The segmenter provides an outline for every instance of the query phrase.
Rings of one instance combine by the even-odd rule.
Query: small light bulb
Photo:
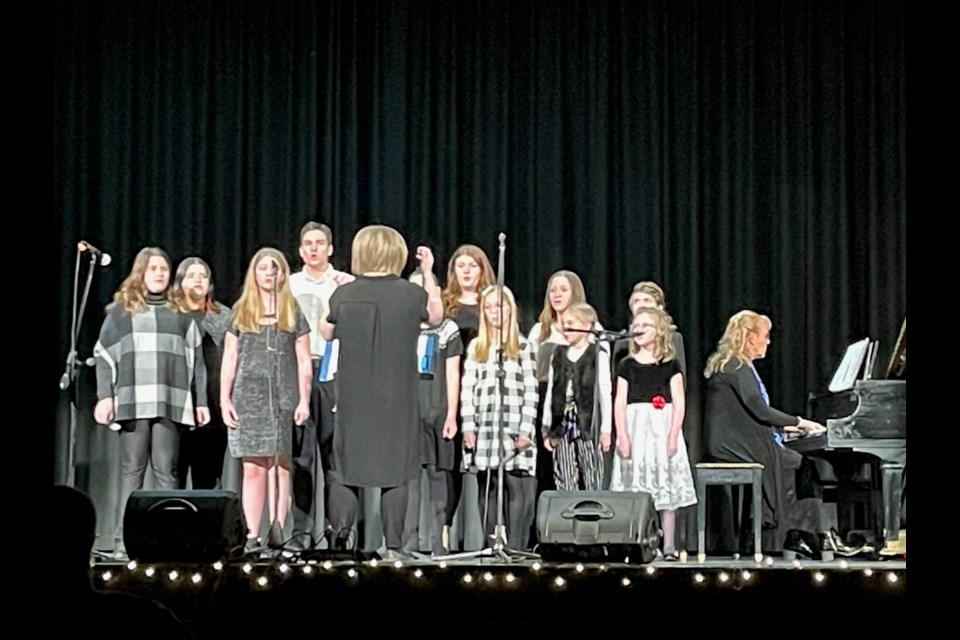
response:
[[[445,561],[441,561],[439,564],[440,569],[444,569],[447,568],[447,562]]]
[[[554,581],[556,586],[559,587],[563,587],[565,583],[565,579],[560,576],[557,576]]]
[[[109,570],[102,573],[102,580],[106,582],[107,581],[108,581],[113,577],[111,572]]]
[[[704,575],[700,573],[696,573],[694,577],[694,580],[698,583],[703,583],[705,579]]]
[[[175,581],[178,579],[179,575],[177,571],[173,570],[169,572],[168,577],[170,581]]]
[[[488,582],[493,580],[493,576],[491,572],[487,572],[483,574],[483,579]]]
[[[599,567],[600,572],[601,571],[605,571],[607,570],[607,566],[605,564],[601,564]]]
[[[748,581],[751,579],[752,575],[750,571],[745,570],[741,572],[741,576],[744,581]]]
[[[327,560],[325,561],[324,561],[322,565],[323,569],[328,570],[332,569],[333,565],[332,561]]]
[[[823,583],[825,579],[825,575],[822,572],[818,571],[814,573],[814,578],[817,583]]]
[[[726,572],[721,572],[719,575],[719,579],[721,583],[725,583],[729,581],[730,577]]]
[[[767,556],[764,561],[767,566],[771,566],[771,568],[774,564],[774,560],[773,557],[769,556]]]
[[[505,577],[506,582],[509,583],[513,583],[516,578],[515,577],[512,573],[508,573]]]
[[[257,583],[260,587],[264,587],[267,585],[268,581],[266,577],[267,576],[261,576],[257,579]]]
[[[222,571],[224,566],[222,562],[218,561],[213,564],[213,566],[214,570],[218,572]]]
[[[155,574],[155,570],[153,567],[149,567],[145,570],[145,574],[148,578],[152,578]]]
[[[243,565],[242,569],[244,573],[249,574],[252,570],[252,565],[249,563],[247,563]]]
[[[194,584],[198,584],[202,581],[202,577],[200,573],[194,573],[191,579]]]
[[[803,567],[802,566],[800,559],[795,559],[792,564],[793,568],[799,569]]]
[[[372,559],[370,562],[370,566],[373,567],[377,567],[378,565],[378,560],[376,559]]]
[[[845,559],[841,559],[839,563],[840,568],[845,570],[849,568],[849,564],[847,560]]]
[[[630,579],[626,577],[625,577],[621,580],[621,584],[625,587],[629,586],[631,583]]]
[[[357,576],[357,572],[354,568],[350,568],[347,573],[347,574],[350,578],[354,578]]]
[[[135,561],[130,561],[127,565],[128,570],[133,571],[135,571],[137,567],[137,562]]]
[[[575,568],[578,573],[582,573],[584,570],[584,565],[580,563],[578,563]]]
[[[312,566],[308,565],[305,565],[302,570],[305,575],[307,575],[311,574],[313,570]]]
[[[897,582],[898,581],[898,577],[895,573],[891,572],[887,573],[887,578],[888,582],[892,584]]]
[[[471,583],[472,581],[472,576],[469,574],[465,574],[462,579],[464,583]]]
[[[279,567],[279,571],[283,574],[287,573],[289,571],[289,567],[286,563],[282,563]]]
[[[402,561],[398,560],[397,559],[394,563],[394,567],[397,569],[399,569],[403,567]]]
[[[535,571],[539,571],[541,568],[541,564],[538,562],[534,562],[532,565],[532,569]]]
[[[421,569],[420,570],[419,568],[414,571],[414,575],[416,579],[419,579],[423,577],[423,573]]]
[[[866,577],[870,577],[874,574],[873,573],[872,569],[868,568],[863,572]]]
[[[656,571],[655,567],[651,566],[647,566],[645,570],[648,575],[653,575]]]

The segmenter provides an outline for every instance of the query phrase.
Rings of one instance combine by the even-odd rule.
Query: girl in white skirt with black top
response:
[[[617,389],[614,413],[617,436],[617,453],[610,490],[643,492],[651,495],[656,509],[660,512],[663,535],[663,555],[672,561],[678,558],[675,546],[676,509],[696,504],[697,498],[682,430],[685,407],[684,383],[672,337],[672,321],[666,313],[657,308],[640,308],[631,323],[630,332],[636,335],[630,344],[630,354],[617,364]]]

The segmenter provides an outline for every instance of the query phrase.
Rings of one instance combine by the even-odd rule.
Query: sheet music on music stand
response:
[[[868,337],[848,346],[847,350],[828,387],[830,392],[835,393],[852,389],[865,362],[870,358],[875,358],[875,352],[871,347],[871,341]],[[867,362],[868,368],[871,363]]]

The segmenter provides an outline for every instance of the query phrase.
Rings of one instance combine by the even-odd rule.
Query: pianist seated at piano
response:
[[[819,533],[831,531],[832,523],[823,522],[830,517],[821,507],[816,486],[797,486],[815,483],[816,474],[808,473],[803,456],[782,446],[784,433],[820,433],[825,428],[816,422],[783,412],[771,406],[768,394],[753,363],[766,355],[772,324],[770,318],[746,309],[731,317],[714,353],[708,359],[705,370],[706,384],[704,424],[707,456],[714,462],[750,462],[762,464],[762,543],[765,554],[783,552],[788,531],[795,529],[806,531],[816,539]],[[721,514],[711,509],[712,518],[708,517],[708,530],[714,529],[714,545],[725,550],[745,551],[753,528],[749,522],[750,502],[745,500],[739,536],[734,530],[732,514]]]

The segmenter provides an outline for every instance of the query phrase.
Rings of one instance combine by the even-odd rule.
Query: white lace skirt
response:
[[[631,444],[630,458],[623,458],[619,452],[615,452],[610,490],[625,492],[644,492],[650,494],[658,511],[672,510],[696,504],[697,498],[686,446],[682,431],[679,435],[677,452],[672,458],[668,458],[667,439],[672,420],[673,408],[671,403],[657,410],[652,403],[630,403],[627,408],[626,425]]]

